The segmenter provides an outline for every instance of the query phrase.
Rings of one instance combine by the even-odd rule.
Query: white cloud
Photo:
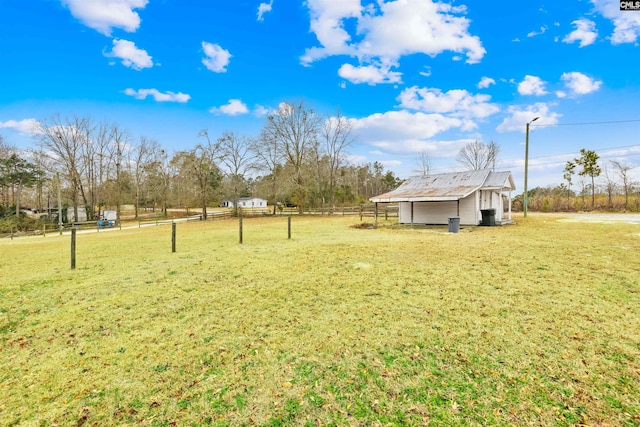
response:
[[[383,83],[401,83],[402,73],[391,71],[391,66],[375,66],[377,65],[360,66],[356,67],[350,64],[343,64],[338,71],[339,76],[355,84],[364,83],[371,85]]]
[[[640,33],[640,13],[620,11],[620,3],[615,0],[591,0],[597,11],[603,16],[613,22],[614,28],[611,38],[611,43],[615,44],[630,43],[635,43]]]
[[[465,90],[451,90],[446,92],[433,88],[419,88],[416,86],[403,90],[397,99],[401,102],[401,108],[410,109],[430,113],[448,113],[455,117],[474,118],[483,118],[499,112],[498,106],[489,102],[491,98],[489,95],[473,95]]]
[[[269,0],[271,1],[268,3],[261,3],[258,8],[257,19],[259,21],[263,21],[264,19],[264,14],[271,11],[272,9],[273,4],[273,0]]]
[[[547,103],[536,103],[525,107],[516,106],[512,106],[507,109],[507,113],[509,114],[497,128],[498,132],[520,131],[525,132],[526,123],[531,121],[536,117],[540,118],[536,121],[536,125],[553,125],[557,124],[561,114],[551,112]]]
[[[302,64],[306,65],[323,58],[336,55],[346,55],[358,58],[363,69],[371,64],[397,64],[400,57],[415,54],[424,54],[434,57],[444,52],[449,51],[466,56],[468,63],[478,63],[486,52],[477,36],[471,35],[468,30],[470,21],[462,15],[466,12],[465,6],[457,7],[430,0],[408,0],[371,3],[364,7],[359,0],[308,0],[306,4],[309,8],[311,19],[310,29],[317,37],[319,46],[307,49],[301,59]]]
[[[67,6],[74,17],[78,19],[85,25],[98,31],[106,36],[110,36],[113,28],[119,28],[129,32],[134,32],[139,28],[141,20],[138,14],[134,9],[144,9],[148,3],[148,0],[61,0],[62,4]]]
[[[380,3],[381,15],[365,14],[359,21],[358,32],[366,35],[364,39],[358,46],[359,53],[369,56],[377,56],[395,59],[400,56],[421,53],[434,56],[446,51],[466,54],[468,63],[475,63],[480,61],[486,52],[477,36],[472,36],[467,32],[470,22],[467,18],[454,15],[464,10],[442,3],[435,3],[430,0],[406,0],[392,2]]]
[[[38,127],[38,121],[32,118],[28,119],[24,119],[19,121],[13,120],[9,120],[4,122],[0,122],[0,129],[12,129],[22,134],[30,135],[31,136],[39,134]]]
[[[370,153],[381,157],[390,153],[397,154],[417,154],[425,152],[429,153],[429,156],[433,158],[448,158],[455,157],[462,147],[471,140],[467,139],[461,140],[443,140],[423,139],[407,138],[405,139],[383,139],[373,141],[369,144],[378,149]]]
[[[518,84],[518,92],[522,95],[534,95],[539,96],[547,94],[545,90],[545,82],[536,76],[526,75],[523,81]]]
[[[547,28],[546,26],[542,26],[539,31],[532,31],[527,34],[527,37],[535,37],[535,36],[544,34],[546,32]]]
[[[477,88],[482,89],[487,88],[492,85],[496,85],[496,81],[492,78],[488,78],[490,77],[483,76],[480,81],[477,85]]]
[[[223,105],[219,107],[213,107],[208,111],[215,114],[222,114],[232,116],[234,116],[248,113],[249,111],[246,105],[241,100],[237,99],[230,99],[227,104]]]
[[[620,11],[618,0],[591,0],[594,5],[596,10],[603,16],[613,22],[615,28],[610,38],[612,44],[635,43],[640,35],[640,13],[624,11]]]
[[[137,48],[133,42],[125,40],[113,39],[113,47],[111,52],[105,52],[103,56],[108,57],[120,58],[124,66],[138,70],[145,68],[150,68],[154,65],[151,56],[144,50]]]
[[[459,118],[447,117],[441,114],[427,114],[420,112],[413,113],[405,110],[382,113],[378,113],[359,119],[350,119],[353,131],[360,142],[393,151],[395,146],[399,151],[406,150],[411,143],[417,147],[427,140],[440,133],[453,129],[472,130],[476,125],[471,121]]]
[[[227,67],[232,56],[229,52],[218,45],[202,41],[202,48],[206,56],[201,62],[211,71],[218,73],[223,73],[227,71],[226,67]]]
[[[419,72],[419,74],[425,77],[430,77],[432,74],[431,67],[427,66],[425,66],[425,71]]]
[[[189,101],[191,97],[190,95],[181,93],[182,92],[176,93],[170,91],[163,93],[154,88],[150,89],[143,89],[135,90],[131,88],[127,88],[124,92],[126,95],[131,96],[137,99],[143,100],[147,98],[148,96],[152,96],[156,102],[172,102],[185,103]]]
[[[584,95],[599,90],[602,84],[602,81],[593,79],[582,73],[577,72],[562,73],[561,79],[573,95]]]
[[[384,159],[379,161],[385,168],[399,167],[398,166],[402,165],[402,161],[398,160],[387,160]]]
[[[269,112],[270,110],[262,105],[256,104],[253,111],[254,116],[258,117],[262,117],[266,116]]]
[[[584,47],[594,43],[596,39],[598,34],[596,30],[596,23],[588,19],[580,19],[572,22],[572,24],[576,26],[576,29],[567,35],[562,41],[565,43],[572,43],[578,41],[580,42],[579,47]]]
[[[307,65],[316,60],[327,56],[347,54],[356,56],[356,49],[348,45],[351,38],[349,34],[343,27],[343,20],[350,18],[359,18],[363,10],[359,0],[344,0],[340,1],[322,0],[308,0],[307,5],[309,8],[311,20],[310,23],[310,29],[316,36],[322,47],[309,48],[301,59],[302,63]]]

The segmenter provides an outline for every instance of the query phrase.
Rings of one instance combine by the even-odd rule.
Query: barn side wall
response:
[[[449,217],[458,216],[458,202],[454,201],[449,201],[445,202],[413,202],[413,224],[440,224],[444,225],[448,224]],[[478,225],[480,218],[480,214],[478,206],[478,192],[460,200],[460,223],[463,225]],[[399,222],[405,224],[411,224],[411,202],[401,202],[399,205]]]

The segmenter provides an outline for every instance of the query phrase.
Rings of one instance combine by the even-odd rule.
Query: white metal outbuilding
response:
[[[460,224],[467,225],[479,225],[482,218],[481,210],[488,209],[495,209],[495,223],[500,223],[511,220],[511,193],[515,188],[511,172],[496,172],[486,169],[482,170],[418,176],[409,178],[395,190],[370,198],[373,203],[399,203],[399,222],[405,224],[447,224],[450,217],[460,217]],[[508,199],[508,211],[505,219],[503,195],[506,191]]]

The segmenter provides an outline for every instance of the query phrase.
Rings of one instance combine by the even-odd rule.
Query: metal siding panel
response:
[[[477,192],[467,197],[460,200],[460,225],[478,225],[478,211],[476,201],[477,196]]]
[[[495,200],[494,206],[496,207],[496,213],[495,217],[496,221],[502,221],[502,220],[504,216],[504,205],[503,201],[502,194],[498,192],[494,192],[492,196],[496,199]]]
[[[414,219],[415,223],[426,224],[448,224],[448,218],[452,216],[456,216],[457,206],[457,201],[448,201],[446,202],[429,202],[417,203],[415,206],[415,215]]]
[[[410,211],[410,203],[406,202],[402,202],[400,203],[399,204],[399,223],[403,224],[407,224],[411,222]]]

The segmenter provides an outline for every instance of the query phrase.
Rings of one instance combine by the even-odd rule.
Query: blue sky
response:
[[[640,164],[640,46],[640,11],[619,11],[620,2],[608,0],[514,2],[501,0],[482,2],[414,0],[234,0],[0,0],[0,132],[8,143],[23,148],[36,146],[31,124],[35,120],[77,115],[118,123],[135,141],[142,135],[156,140],[168,150],[189,149],[199,142],[198,132],[205,127],[213,137],[226,130],[257,137],[267,114],[282,102],[302,99],[311,107],[327,116],[339,112],[351,120],[356,141],[350,149],[352,163],[379,161],[402,178],[415,174],[417,157],[424,151],[430,156],[433,173],[460,170],[454,155],[468,141],[496,142],[501,148],[499,169],[512,170],[519,192],[523,185],[525,123],[539,116],[530,133],[529,187],[561,183],[564,162],[577,156],[581,147],[598,151],[603,161],[618,160],[633,166]]]

